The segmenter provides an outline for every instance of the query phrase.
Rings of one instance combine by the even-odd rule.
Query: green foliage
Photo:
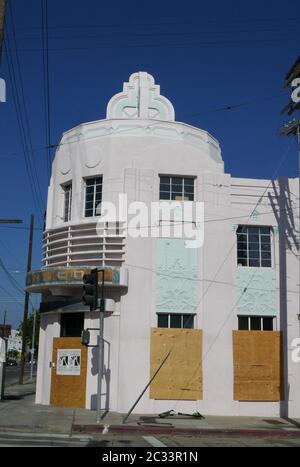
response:
[[[26,343],[31,350],[32,346],[32,338],[34,322],[34,313],[32,312],[28,318],[27,322],[26,337]],[[39,339],[40,319],[40,314],[37,310],[36,312],[36,316],[35,335],[35,344],[34,346],[36,351],[38,348]],[[21,322],[19,327],[18,329],[20,333],[21,336],[22,334],[23,322]]]

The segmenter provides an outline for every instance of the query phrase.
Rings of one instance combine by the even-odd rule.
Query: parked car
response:
[[[6,361],[6,365],[9,366],[17,366],[17,361],[12,359],[10,359]]]

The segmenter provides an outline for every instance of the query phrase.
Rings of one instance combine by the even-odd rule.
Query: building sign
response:
[[[80,375],[81,355],[81,349],[57,349],[57,362],[56,375],[71,375],[73,376]]]
[[[92,269],[82,268],[60,268],[62,269],[43,270],[30,272],[27,276],[26,283],[27,287],[46,284],[48,285],[67,284],[73,285],[78,284],[82,284],[83,276],[85,274],[89,274]],[[120,270],[117,268],[106,268],[105,271],[105,282],[107,282],[116,285],[123,285],[120,280]],[[100,283],[101,278],[99,273],[98,279]]]

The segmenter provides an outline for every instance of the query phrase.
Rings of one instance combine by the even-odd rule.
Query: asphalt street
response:
[[[15,367],[12,367],[6,366],[5,371],[5,386],[9,386],[18,382],[20,369],[19,366]],[[29,377],[30,373],[30,368],[28,364],[26,364],[25,369],[24,375],[26,379]],[[34,367],[34,376],[36,371]]]
[[[70,436],[58,434],[16,433],[4,432],[0,434],[0,447],[81,447],[108,448],[117,448],[121,452],[120,448],[137,447],[152,449],[162,452],[165,448],[177,448],[183,450],[187,448],[216,447],[300,447],[300,439],[295,439],[257,438],[241,437],[197,436],[134,436],[108,435],[95,435],[91,436],[77,435]]]

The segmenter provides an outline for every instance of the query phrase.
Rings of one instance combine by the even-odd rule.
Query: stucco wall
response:
[[[69,224],[63,222],[63,193],[61,185],[72,180],[73,185],[72,224],[90,222],[92,218],[84,219],[84,177],[103,175],[103,200],[117,202],[119,193],[126,193],[129,201],[144,201],[148,206],[159,199],[159,174],[195,176],[195,200],[205,202],[205,245],[195,255],[196,280],[197,288],[193,309],[196,314],[195,327],[203,330],[203,400],[194,402],[150,400],[148,391],[135,409],[136,413],[155,413],[173,409],[186,412],[197,410],[201,413],[215,415],[300,416],[300,368],[291,359],[291,339],[299,336],[298,305],[297,225],[296,210],[298,203],[297,179],[276,181],[234,178],[225,173],[218,142],[206,132],[181,123],[129,118],[125,119],[110,119],[82,125],[64,134],[54,160],[49,191],[46,228],[50,229]],[[276,316],[275,327],[283,332],[285,350],[283,360],[288,399],[282,403],[233,402],[233,371],[232,330],[237,329],[241,287],[241,275],[251,279],[252,267],[237,271],[236,229],[239,224],[264,225],[272,227],[273,267],[267,271],[258,271],[264,288],[268,289],[268,303]],[[126,413],[150,379],[150,329],[157,326],[157,311],[161,311],[157,295],[157,283],[162,263],[156,259],[160,248],[158,239],[127,237],[125,247],[125,265],[129,271],[128,291],[120,297],[117,313],[105,319],[105,358],[106,378],[104,382],[105,393],[109,392],[109,410]],[[60,333],[56,315],[42,318],[38,375],[37,402],[48,403],[50,380],[49,362],[51,358],[52,338]],[[86,403],[87,407],[95,408],[95,397],[97,384],[96,351],[89,349],[90,372],[88,376]],[[95,314],[86,314],[85,327],[97,327],[98,319]],[[103,395],[103,404],[107,402],[107,397]]]

